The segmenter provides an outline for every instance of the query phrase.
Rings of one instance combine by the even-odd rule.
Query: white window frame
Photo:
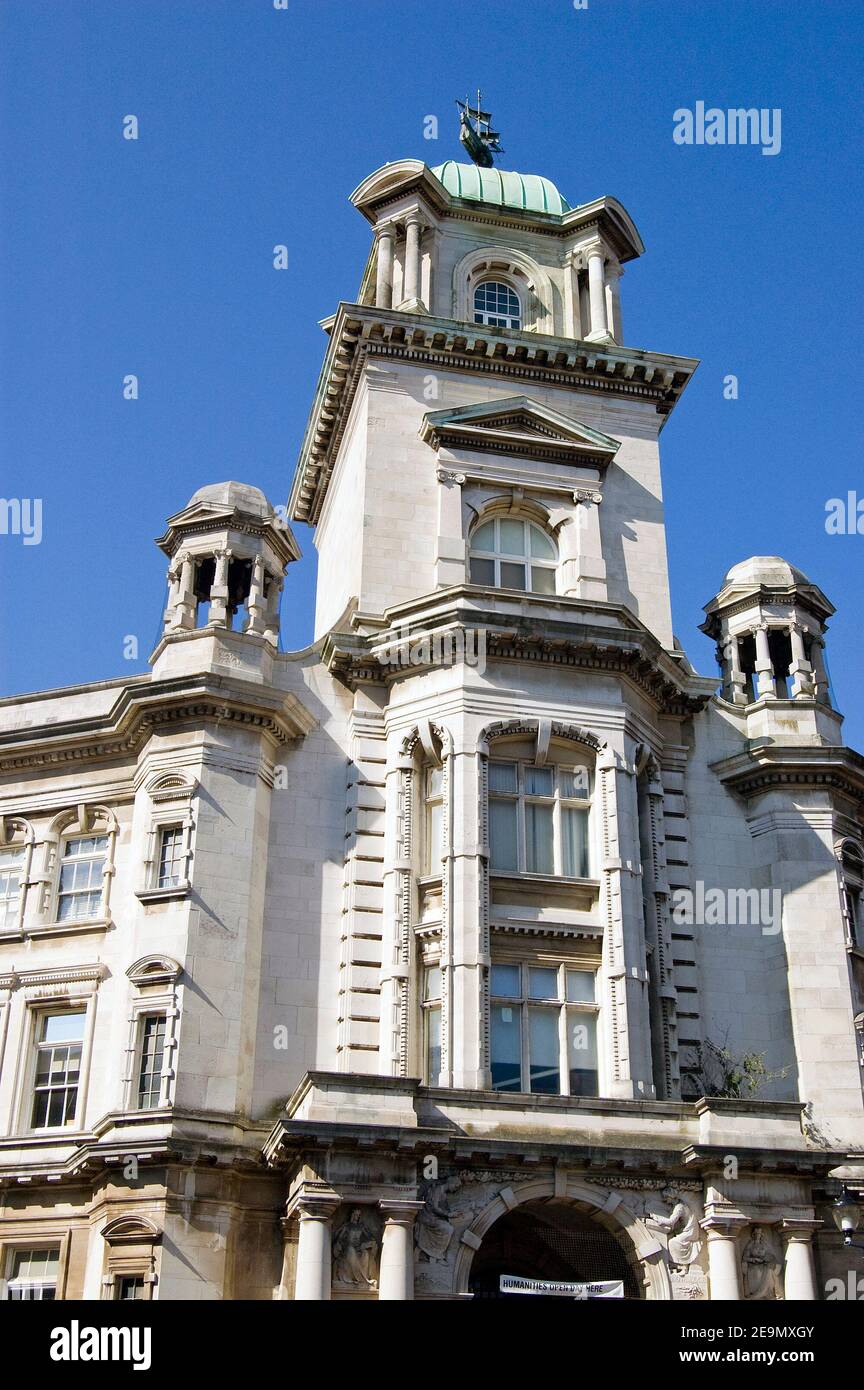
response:
[[[48,1250],[57,1252],[57,1276],[55,1284],[55,1302],[63,1300],[65,1288],[69,1239],[68,1228],[55,1233],[23,1234],[9,1237],[0,1241],[0,1301],[12,1301],[9,1297],[9,1289],[12,1282],[10,1275],[15,1256],[23,1252],[32,1252]],[[41,1299],[24,1301],[46,1301]]]
[[[473,579],[471,566],[473,560],[492,562],[494,569],[492,587],[514,593],[532,594],[551,599],[557,591],[557,575],[560,562],[560,553],[556,540],[536,519],[522,515],[493,515],[480,518],[469,539],[468,570],[469,582],[483,587],[485,582]],[[501,549],[501,525],[507,522],[516,522],[523,525],[526,544],[523,553],[519,554]],[[539,532],[554,551],[554,560],[530,555],[530,536],[532,528]],[[523,566],[526,587],[520,588],[502,583],[502,568],[504,564]],[[478,548],[475,539],[485,525],[494,525],[495,544],[492,550]],[[533,578],[532,571],[536,568],[552,575],[552,588],[549,592],[533,588]]]
[[[426,764],[421,769],[422,806],[421,877],[439,878],[443,872],[442,865],[445,840],[444,826],[445,808],[445,770],[443,765]],[[434,843],[433,830],[434,820],[433,809],[438,807],[440,816],[440,835],[438,845]],[[439,779],[439,787],[436,791],[432,790],[434,778]]]
[[[493,271],[473,281],[470,289],[472,320],[476,325],[504,328],[521,331],[525,325],[525,306],[519,290],[505,275],[497,274]],[[518,313],[495,313],[485,310],[479,310],[476,303],[478,291],[490,285],[501,286],[510,292],[515,299],[518,307]],[[507,320],[501,323],[496,320]]]
[[[65,812],[54,821],[46,837],[44,870],[41,876],[42,893],[38,923],[29,929],[28,935],[61,935],[104,928],[110,924],[110,899],[113,880],[116,870],[116,850],[118,826],[115,814],[107,806],[82,804],[73,812]],[[100,902],[97,914],[60,920],[60,876],[68,842],[89,837],[107,837]]]
[[[12,912],[7,922],[5,914],[0,926],[0,941],[12,938],[22,939],[25,933],[25,918],[28,890],[31,880],[33,851],[35,838],[33,828],[29,821],[20,816],[10,815],[0,817],[0,868],[2,868],[3,857],[17,854],[22,858],[18,878],[17,909]],[[4,902],[15,903],[14,895],[4,898]]]
[[[70,969],[23,972],[18,977],[25,990],[22,1035],[16,1076],[13,1132],[28,1135],[56,1135],[58,1140],[84,1132],[99,984],[105,973],[105,967],[100,964]],[[37,1046],[42,1017],[47,1014],[79,1011],[85,1011],[81,1061],[74,1119],[70,1125],[37,1127],[32,1124],[37,1066]]]
[[[158,775],[150,785],[149,794],[153,805],[147,839],[144,868],[144,885],[135,894],[143,904],[186,897],[191,889],[194,825],[192,801],[196,785],[171,773]],[[160,885],[159,879],[162,839],[164,832],[176,829],[182,830],[181,866],[180,881],[175,885]]]
[[[492,1066],[491,1009],[496,1005],[509,1006],[519,1011],[521,1055],[520,1064],[522,1090],[517,1091],[493,1088],[499,1095],[552,1095],[556,1092],[531,1092],[529,1009],[536,1008],[558,1013],[559,1095],[570,1097],[570,1076],[568,1042],[568,1024],[572,1016],[582,1015],[594,1018],[596,1037],[597,1067],[597,1098],[602,1094],[600,1007],[598,1000],[600,984],[599,962],[588,963],[571,959],[556,961],[542,958],[493,956],[492,967],[503,966],[519,969],[519,995],[494,994],[490,970],[490,1075]],[[567,971],[594,975],[594,1001],[566,1001]],[[530,969],[546,969],[556,971],[557,996],[540,999],[530,997]]]
[[[125,1068],[123,1081],[122,1108],[125,1113],[152,1114],[173,1105],[176,1079],[176,1050],[178,1045],[179,991],[177,982],[181,966],[166,957],[147,957],[131,966],[127,972],[134,992],[130,1000]],[[161,1074],[162,1082],[159,1106],[142,1109],[139,1104],[139,1086],[145,1018],[153,1015],[165,1016],[166,1022]]]
[[[593,881],[596,853],[593,841],[594,805],[596,786],[596,769],[588,764],[551,760],[539,765],[533,757],[508,757],[502,752],[490,751],[489,763],[505,763],[516,766],[516,792],[510,793],[492,790],[490,773],[488,794],[489,808],[490,871],[494,875],[512,876],[516,875],[537,878],[553,877],[575,882]],[[553,868],[551,874],[527,868],[526,808],[528,804],[552,805],[552,834]],[[511,869],[495,867],[492,841],[491,804],[495,800],[516,803],[517,851],[517,865]],[[565,875],[563,866],[562,810],[575,809],[585,815],[587,824],[588,875]],[[560,794],[559,776],[561,772],[586,773],[588,778],[588,795],[582,798],[567,797]],[[548,797],[526,791],[526,769],[551,770],[553,777],[553,795]]]
[[[439,1086],[440,1072],[433,1074],[430,1067],[431,1017],[437,1012],[438,1024],[439,1052],[443,1046],[443,992],[444,986],[440,960],[437,956],[422,959],[421,966],[420,1009],[421,1023],[422,1073],[425,1085],[432,1087]],[[440,984],[438,994],[427,998],[427,985],[430,973],[433,969],[439,972]]]

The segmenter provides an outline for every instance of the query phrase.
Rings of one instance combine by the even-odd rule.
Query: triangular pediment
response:
[[[620,442],[573,418],[525,396],[516,396],[459,408],[429,412],[424,417],[420,436],[433,448],[448,447],[535,457],[552,461],[605,468],[616,455]]]

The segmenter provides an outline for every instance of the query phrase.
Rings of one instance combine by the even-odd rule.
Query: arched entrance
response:
[[[528,1201],[503,1215],[491,1226],[472,1262],[469,1279],[469,1290],[476,1299],[519,1298],[499,1292],[501,1274],[535,1279],[573,1282],[622,1281],[625,1298],[636,1299],[640,1297],[639,1283],[624,1248],[615,1235],[589,1214],[568,1201],[553,1198]],[[544,1295],[532,1295],[533,1300]]]

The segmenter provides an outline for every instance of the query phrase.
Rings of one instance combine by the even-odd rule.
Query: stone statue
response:
[[[685,1271],[698,1259],[701,1248],[697,1215],[685,1201],[677,1189],[668,1187],[663,1193],[663,1198],[672,1208],[669,1217],[659,1216],[650,1217],[651,1224],[668,1235],[668,1251],[670,1266]]]
[[[423,1190],[425,1205],[418,1215],[415,1225],[415,1243],[421,1255],[431,1262],[442,1262],[446,1260],[450,1242],[455,1230],[451,1217],[449,1197],[462,1186],[457,1175],[429,1181]]]
[[[765,1230],[760,1226],[756,1225],[751,1228],[751,1235],[743,1251],[742,1259],[745,1298],[755,1301],[782,1300],[783,1294],[780,1276],[780,1263],[766,1237]]]
[[[354,1287],[377,1288],[377,1281],[375,1275],[375,1256],[377,1248],[377,1238],[364,1221],[361,1208],[354,1208],[337,1233],[333,1246],[333,1276],[336,1283]]]

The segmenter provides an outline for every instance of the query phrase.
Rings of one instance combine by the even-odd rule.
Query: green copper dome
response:
[[[431,172],[452,196],[532,212],[561,215],[571,210],[569,205],[552,182],[542,176],[501,170],[448,160],[444,163],[431,169]]]

